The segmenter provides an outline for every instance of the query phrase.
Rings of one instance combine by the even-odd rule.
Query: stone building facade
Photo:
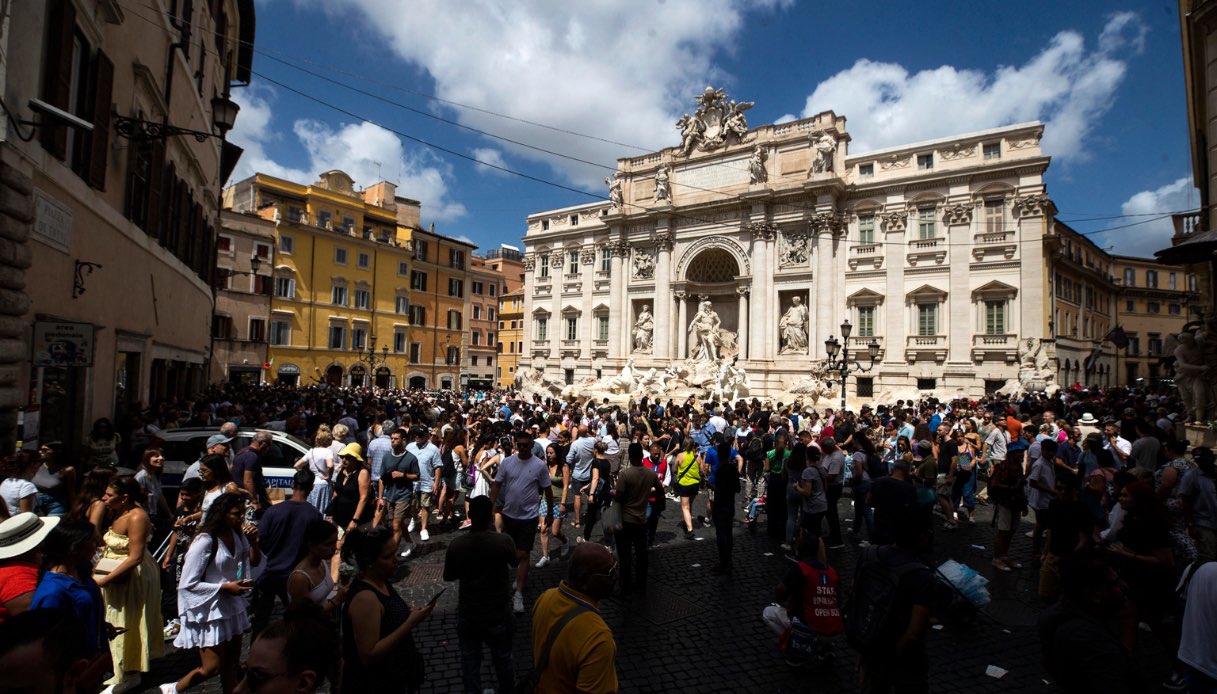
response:
[[[1050,159],[1039,150],[1043,125],[1028,123],[851,155],[845,118],[828,111],[799,121],[748,129],[741,105],[710,88],[698,100],[697,115],[681,118],[682,144],[652,154],[620,160],[605,202],[536,213],[526,219],[525,349],[519,367],[539,369],[557,383],[614,374],[631,359],[636,369],[660,368],[702,353],[701,321],[713,322],[727,339],[716,348],[747,369],[753,394],[779,393],[825,356],[824,341],[841,334],[841,322],[851,322],[850,346],[866,365],[867,344],[878,342],[877,364],[848,387],[851,397],[910,390],[979,395],[1018,376],[1020,338],[1038,338],[1049,349],[1043,240],[1054,211],[1042,179]]]
[[[258,383],[270,380],[270,368],[268,348],[272,315],[272,296],[275,280],[275,222],[252,214],[243,214],[225,210],[222,214],[222,226],[216,242],[216,267],[215,272],[216,306],[212,321],[212,358],[210,363],[209,382],[233,382]]]
[[[256,12],[252,0],[160,4],[135,12],[114,1],[47,0],[0,4],[0,90],[11,117],[0,120],[0,437],[2,450],[11,444],[14,405],[24,409],[24,442],[61,440],[73,451],[96,418],[112,418],[122,432],[131,414],[164,398],[194,394],[205,384],[210,345],[209,322],[214,298],[211,285],[220,185],[237,160],[241,150],[220,138],[232,124],[230,90],[250,82]],[[74,116],[66,120],[38,102]]]

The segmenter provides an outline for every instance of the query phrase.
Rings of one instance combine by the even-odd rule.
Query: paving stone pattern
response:
[[[761,610],[773,601],[773,590],[789,562],[765,534],[763,525],[754,531],[740,524],[743,512],[737,512],[733,575],[723,577],[709,573],[717,558],[713,527],[696,530],[697,540],[688,541],[678,527],[678,505],[670,502],[651,553],[649,590],[647,596],[614,597],[602,603],[601,613],[614,632],[618,648],[618,668],[622,692],[673,692],[844,693],[857,691],[856,655],[841,640],[834,661],[814,668],[787,667],[776,652],[776,639],[761,621]],[[991,568],[992,506],[979,506],[976,525],[945,532],[938,522],[931,555],[937,565],[949,558],[971,566],[991,580],[992,602],[969,625],[950,623],[929,632],[931,692],[1052,692],[1041,664],[1035,625],[1042,606],[1036,592],[1037,577],[1030,558],[1029,522],[1025,519],[1010,554],[1028,567],[1009,574]],[[416,638],[428,666],[424,692],[461,692],[456,632],[456,589],[442,595],[431,618],[420,626]],[[432,527],[430,541],[404,566],[397,587],[409,604],[423,604],[441,587],[444,550],[455,529]],[[1168,659],[1153,637],[1143,631],[1136,657],[1149,682],[1161,681],[1167,673]],[[175,652],[163,657],[143,680],[148,687],[174,679],[198,663],[194,652]],[[531,569],[525,595],[528,608],[540,593],[564,579],[568,562],[559,560],[542,569]],[[516,619],[515,651],[518,674],[531,668],[531,621],[528,612]],[[846,548],[829,553],[847,587],[860,549],[848,541]],[[483,659],[483,687],[494,687],[494,678],[488,651]],[[848,496],[840,502],[843,528],[851,528],[852,510]],[[1009,671],[1002,679],[990,678],[984,671],[991,664]],[[194,690],[208,694],[221,691],[217,678]],[[531,561],[540,557],[539,541]]]

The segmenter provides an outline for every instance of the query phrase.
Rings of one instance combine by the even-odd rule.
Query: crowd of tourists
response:
[[[1166,391],[1073,388],[1054,395],[881,403],[852,412],[800,403],[631,401],[627,403],[523,400],[514,392],[466,393],[229,384],[188,401],[168,399],[115,425],[100,419],[78,447],[52,442],[6,457],[0,474],[0,677],[21,669],[31,691],[125,691],[136,688],[169,643],[198,653],[198,665],[174,682],[143,683],[173,694],[218,676],[224,691],[312,691],[328,680],[331,691],[419,691],[429,671],[414,637],[437,603],[408,605],[395,586],[401,564],[427,552],[433,531],[450,532],[442,577],[458,583],[457,637],[464,691],[480,693],[483,648],[490,651],[498,692],[516,691],[519,668],[541,692],[615,692],[619,688],[614,637],[598,608],[610,596],[644,595],[652,583],[650,556],[661,516],[675,517],[689,540],[699,527],[713,527],[717,560],[707,571],[730,579],[737,565],[733,540],[738,529],[762,534],[791,560],[762,619],[773,630],[778,651],[793,665],[824,659],[841,640],[858,652],[863,691],[930,691],[926,631],[960,602],[929,561],[938,533],[970,533],[982,519],[993,525],[992,570],[1010,573],[1034,564],[1044,608],[1039,629],[1047,675],[1067,692],[1149,691],[1133,656],[1147,628],[1174,658],[1165,686],[1176,691],[1217,692],[1217,500],[1214,452],[1182,440],[1178,399]],[[163,436],[177,427],[214,430],[173,494],[164,489]],[[262,468],[276,430],[308,441],[285,501],[270,492]],[[567,579],[526,605],[530,569],[567,561]],[[531,609],[533,663],[514,663],[515,617]],[[862,549],[847,587],[834,567],[847,543]],[[1030,551],[1015,549],[1014,537],[1029,529]],[[242,430],[257,430],[241,450],[232,450]],[[245,636],[252,638],[246,663],[240,659]]]

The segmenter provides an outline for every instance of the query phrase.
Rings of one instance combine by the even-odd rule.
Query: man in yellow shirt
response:
[[[618,577],[618,566],[609,550],[600,544],[585,543],[577,546],[572,555],[568,579],[555,588],[546,591],[535,601],[532,618],[532,633],[535,691],[539,694],[615,694],[618,690],[618,679],[615,667],[616,645],[611,631],[598,612],[599,601],[611,595]]]

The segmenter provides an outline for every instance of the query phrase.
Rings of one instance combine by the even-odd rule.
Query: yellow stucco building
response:
[[[251,212],[276,222],[272,300],[268,326],[269,358],[268,381],[288,383],[330,383],[336,385],[433,388],[458,384],[466,276],[466,259],[473,246],[419,228],[420,203],[396,195],[395,185],[383,181],[360,190],[345,172],[330,170],[309,186],[259,173],[225,190],[225,206],[239,212]]]

